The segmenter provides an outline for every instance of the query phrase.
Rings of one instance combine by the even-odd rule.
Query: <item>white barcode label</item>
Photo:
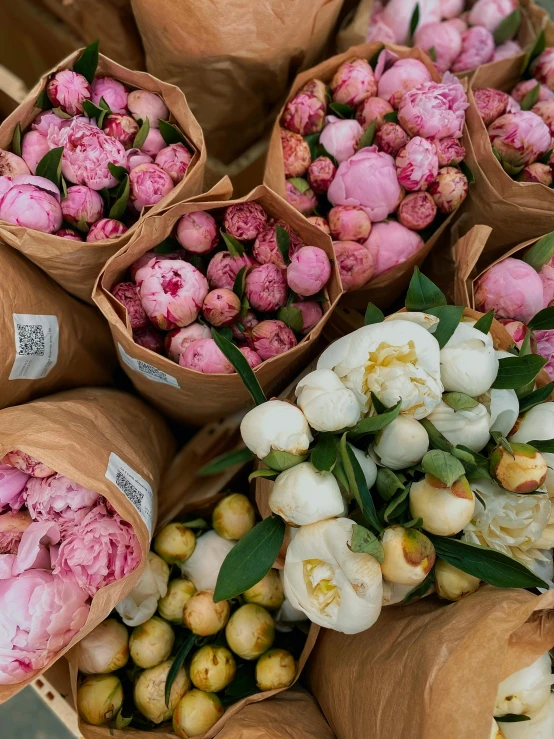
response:
[[[127,354],[127,353],[120,343],[118,345],[119,353],[124,363],[132,369],[140,373],[149,379],[153,381],[173,386],[174,387],[179,388],[178,381],[172,376],[145,362],[134,358]]]
[[[15,357],[9,378],[10,380],[33,379],[40,379],[46,377],[58,360],[59,336],[59,326],[57,316],[53,315],[19,314],[13,314],[15,346]]]
[[[111,452],[105,477],[116,485],[119,489],[135,507],[143,519],[151,536],[153,529],[153,492],[149,483],[136,472],[117,455]]]

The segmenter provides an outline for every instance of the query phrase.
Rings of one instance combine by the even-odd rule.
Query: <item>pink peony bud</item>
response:
[[[169,111],[161,97],[154,93],[144,90],[134,90],[128,94],[127,103],[127,107],[135,119],[144,121],[148,118],[151,129],[159,127],[159,119],[167,120],[169,116]]]
[[[520,45],[517,41],[509,40],[496,47],[494,55],[492,61],[495,62],[518,55],[523,51]]]
[[[332,79],[330,85],[334,101],[338,103],[345,104],[354,107],[367,98],[375,96],[377,91],[377,84],[373,70],[368,62],[364,59],[359,59],[348,60],[339,66]]]
[[[469,184],[465,175],[458,169],[454,167],[445,167],[440,169],[436,178],[429,186],[429,193],[432,197],[435,204],[440,212],[444,214],[449,214],[455,211],[461,204],[467,196]]]
[[[534,90],[538,85],[539,89],[539,93],[538,102],[542,102],[548,100],[554,99],[554,93],[546,86],[541,84],[534,79],[530,79],[519,82],[512,90],[511,95],[516,102],[521,103],[526,95],[532,90]]]
[[[71,229],[61,229],[54,233],[56,236],[70,240],[75,241],[83,241],[82,237],[75,230]]]
[[[406,93],[401,102],[398,113],[399,123],[411,136],[420,136],[427,139],[439,139],[448,137],[461,138],[465,119],[465,111],[469,106],[465,92],[460,82],[455,78],[447,73],[445,77],[449,81],[441,83],[430,82],[422,84],[417,88]]]
[[[157,203],[173,190],[174,186],[173,180],[165,171],[155,164],[140,164],[131,171],[129,175],[130,189],[130,200],[136,212],[141,213],[143,208],[152,206]]]
[[[246,255],[233,256],[227,251],[223,251],[215,254],[208,264],[207,273],[207,278],[211,288],[227,288],[232,289],[236,278],[242,267],[248,267],[253,265],[251,258]]]
[[[11,189],[13,184],[11,178],[7,176],[0,176],[0,200],[6,192]],[[31,175],[22,175],[25,176],[33,176]]]
[[[335,255],[341,278],[342,283],[344,290],[349,291],[360,289],[370,281],[374,273],[374,264],[373,259],[369,251],[365,246],[353,241],[340,241],[334,242]]]
[[[509,319],[498,319],[499,321],[504,327],[509,334],[517,348],[521,348],[522,345],[528,330],[526,326],[520,321],[516,321]]]
[[[509,257],[489,268],[476,282],[475,299],[476,309],[484,313],[493,310],[497,316],[521,321],[526,324],[544,307],[543,285],[540,276],[532,267],[522,260]]]
[[[506,114],[497,119],[488,129],[489,139],[501,158],[504,167],[511,171],[516,170],[539,159],[549,150],[552,138],[548,127],[539,116],[530,111],[522,111],[514,114]]]
[[[464,147],[459,139],[449,138],[444,138],[446,139],[435,140],[434,145],[438,159],[439,167],[443,167],[460,163],[464,160],[466,152]]]
[[[31,479],[26,486],[25,501],[30,514],[35,521],[54,521],[60,528],[61,535],[70,534],[76,526],[80,524],[93,507],[100,502],[100,495],[61,475],[57,474],[46,479]]]
[[[443,19],[450,19],[455,17],[461,15],[465,8],[465,0],[439,0],[439,6],[440,14]]]
[[[292,303],[291,307],[299,310],[302,315],[302,319],[303,323],[301,333],[305,335],[309,333],[319,322],[322,319],[323,313],[320,303],[316,301],[308,301],[300,301]]]
[[[392,106],[385,100],[379,97],[372,97],[364,99],[358,107],[356,113],[356,119],[365,131],[374,120],[376,123],[376,130],[378,130],[385,124],[385,116],[393,112]]]
[[[281,143],[283,156],[285,175],[287,177],[300,177],[305,175],[311,163],[311,156],[310,149],[305,139],[301,135],[280,127]]]
[[[55,470],[31,456],[19,450],[13,450],[4,456],[0,463],[4,465],[9,465],[32,477],[43,478],[56,474]]]
[[[207,211],[193,211],[182,216],[177,223],[176,235],[177,239],[181,245],[186,251],[197,254],[206,254],[212,251],[217,245],[219,241],[219,231],[215,220]]]
[[[111,114],[105,117],[103,125],[103,130],[106,135],[113,137],[123,145],[127,150],[132,148],[135,137],[139,130],[138,124],[130,115],[115,114]]]
[[[549,165],[536,162],[524,167],[522,171],[517,175],[517,180],[521,182],[527,182],[540,183],[550,187],[553,182],[552,168]]]
[[[143,152],[137,148],[132,148],[127,151],[127,169],[130,171],[140,164],[151,163],[153,162],[153,158],[149,155]]]
[[[531,71],[536,80],[545,85],[551,90],[554,90],[554,48],[547,48],[532,62]]]
[[[224,229],[230,235],[240,241],[246,241],[255,239],[266,227],[268,218],[266,213],[262,206],[255,202],[246,202],[229,206],[225,209],[224,222]]]
[[[352,119],[341,119],[334,116],[328,116],[326,119],[326,124],[320,135],[320,143],[326,150],[339,164],[352,156],[356,151],[360,142],[363,133],[363,129],[357,121]]]
[[[249,347],[245,346],[246,347],[239,347],[239,349],[246,359],[249,365],[252,369],[261,364],[263,360],[258,353]]]
[[[265,313],[274,311],[285,305],[287,298],[287,283],[284,271],[271,263],[255,267],[248,272],[245,283],[245,294],[251,306],[255,309]]]
[[[438,70],[442,73],[450,69],[454,61],[462,50],[462,36],[456,26],[448,22],[436,22],[423,25],[419,25],[414,36],[414,45],[427,51],[434,47],[435,53],[435,64]]]
[[[422,191],[407,195],[401,202],[398,211],[398,219],[401,224],[414,231],[420,231],[431,225],[437,213],[437,207],[430,194]]]
[[[411,58],[407,58],[399,60],[380,77],[378,85],[378,96],[391,104],[394,109],[398,108],[406,92],[413,90],[423,83],[431,82],[432,77],[430,72],[424,64],[418,60]]]
[[[103,217],[104,203],[102,196],[97,192],[85,186],[78,185],[67,188],[67,195],[61,202],[61,208],[64,219],[70,224],[84,230]]]
[[[136,344],[145,348],[158,354],[163,354],[164,342],[162,334],[157,331],[151,324],[137,329],[133,330],[133,339]]]
[[[331,265],[328,257],[323,249],[313,246],[304,246],[293,255],[287,269],[286,279],[289,286],[295,293],[303,297],[307,297],[317,294],[327,283],[331,274]]]
[[[324,123],[326,111],[326,101],[323,101],[314,94],[307,93],[300,91],[287,103],[281,121],[283,127],[303,136],[321,131]]]
[[[491,88],[482,88],[474,91],[474,97],[476,105],[486,127],[487,127],[499,117],[505,114],[508,103],[509,96],[502,91]]]
[[[374,267],[374,278],[401,264],[410,258],[424,246],[423,240],[418,233],[393,220],[382,223],[374,224],[370,235],[365,245],[373,259]]]
[[[521,106],[510,94],[508,97],[508,102],[506,110],[506,113],[511,114],[509,113],[514,113],[522,111],[521,110]]]
[[[542,267],[539,273],[543,286],[543,293],[544,307],[551,307],[551,304],[554,299],[554,260],[552,259]]]
[[[281,220],[270,219],[270,226],[274,226],[278,225],[284,229],[289,234],[290,240],[289,256],[291,256],[301,247],[306,245],[302,239],[294,229],[287,223]]]
[[[315,78],[303,85],[299,92],[305,93],[314,96],[326,106],[329,98],[326,83],[319,79]]]
[[[333,205],[355,205],[365,209],[372,222],[384,220],[388,214],[395,210],[401,194],[401,188],[398,182],[394,159],[386,153],[378,152],[376,146],[363,148],[348,160],[340,164],[335,177],[328,191],[328,198]]]
[[[551,380],[554,380],[554,330],[534,331],[534,337],[536,341],[536,353],[548,361],[544,368]]]
[[[21,144],[22,157],[29,170],[33,175],[36,174],[36,170],[39,163],[50,150],[50,146],[47,137],[42,135],[37,131],[30,131],[23,136]],[[24,174],[28,172],[23,170],[14,174]]]
[[[339,241],[350,241],[363,242],[368,238],[372,225],[369,217],[365,211],[361,207],[353,206],[335,206],[328,212],[328,220],[330,233],[333,239]]]
[[[233,323],[240,313],[241,307],[241,302],[238,296],[232,290],[225,288],[213,290],[206,295],[202,307],[202,312],[203,316],[207,322],[216,327],[227,326]]]
[[[493,59],[495,48],[494,38],[491,32],[486,28],[482,26],[472,26],[462,34],[462,50],[453,63],[451,67],[452,72],[458,73],[474,69],[481,65],[488,63]]]
[[[371,21],[367,31],[366,38],[366,43],[375,42],[394,44],[396,43],[396,35],[393,29],[384,21],[382,12],[372,14]]]
[[[93,80],[92,87],[92,102],[98,107],[102,97],[113,113],[125,113],[127,105],[128,90],[120,81],[110,77],[97,77]]]
[[[52,110],[45,110],[40,113],[31,123],[30,129],[38,131],[42,136],[47,136],[51,127],[58,131],[67,119],[62,119]]]
[[[197,269],[187,262],[168,259],[161,259],[156,261],[152,261],[138,271],[136,275],[140,298],[146,313],[154,325],[162,330],[166,330],[187,325],[196,320],[205,298],[208,293],[208,283],[206,279]]]
[[[409,141],[407,145],[400,150],[396,158],[396,170],[399,184],[409,191],[424,189],[434,180],[438,172],[438,159],[436,151],[432,143],[423,138],[417,136]]]
[[[544,100],[536,103],[532,108],[532,112],[540,116],[541,118],[549,128],[551,135],[554,135],[554,100]]]
[[[259,322],[259,320],[254,312],[248,309],[245,314],[239,317],[237,321],[231,326],[233,337],[238,341],[247,341],[250,332]]]
[[[103,218],[94,223],[91,227],[87,235],[86,240],[88,243],[102,240],[116,238],[125,233],[128,229],[124,224],[117,220],[107,218]]]
[[[61,202],[61,195],[57,186],[47,178],[39,176],[27,174],[23,174],[17,175],[11,180],[11,186],[27,184],[33,185],[40,189],[44,190],[54,196],[58,202]]]
[[[435,22],[440,20],[440,13],[439,0],[389,0],[383,11],[383,19],[395,33],[396,43],[403,44],[409,42],[410,24],[416,5],[419,5],[419,23],[421,26],[425,24]]]
[[[11,152],[0,149],[0,176],[11,178],[21,174],[30,174],[30,170],[24,159]]]
[[[297,340],[293,332],[286,324],[279,320],[264,320],[257,324],[251,331],[251,345],[263,361],[286,352],[293,348],[297,345]]]
[[[126,309],[129,319],[130,324],[132,329],[140,328],[149,324],[148,318],[141,303],[138,291],[138,287],[132,282],[120,282],[111,290],[112,294]]]
[[[164,149],[167,145],[158,128],[151,128],[148,133],[144,142],[140,148],[142,152],[154,158]]]
[[[191,342],[180,356],[179,361],[180,366],[207,374],[232,374],[236,371],[233,366],[217,346],[215,342],[212,338],[203,338]]]
[[[12,224],[32,229],[46,233],[55,233],[62,226],[62,211],[59,203],[53,195],[48,192],[33,185],[25,184],[12,186],[0,201],[0,219]]]
[[[0,554],[17,554],[18,548],[23,534],[32,522],[31,515],[26,511],[13,512],[9,511],[4,513],[0,513]]]
[[[514,11],[518,8],[519,4],[518,0],[478,0],[473,6],[469,13],[468,20],[469,24],[473,26],[485,26],[489,31],[494,32],[502,21]]]
[[[181,143],[174,143],[161,149],[156,156],[155,163],[171,176],[174,183],[177,184],[183,180],[192,159],[192,155],[188,148]]]
[[[311,216],[306,219],[312,224],[317,227],[321,230],[328,235],[330,235],[330,229],[328,224],[324,217],[317,216]]]
[[[375,143],[379,150],[396,157],[398,151],[408,143],[409,137],[399,124],[391,122],[386,122],[377,132],[375,138]]]
[[[314,193],[321,194],[326,193],[330,185],[333,180],[337,170],[332,160],[325,156],[320,156],[311,163],[308,170],[308,182]]]
[[[0,462],[0,511],[8,510],[17,511],[24,505],[24,491],[29,478],[29,474],[12,465],[7,461],[10,455],[6,455]],[[10,454],[15,455],[15,451]]]
[[[46,92],[50,101],[54,108],[61,108],[62,111],[72,116],[83,113],[83,102],[92,98],[91,86],[86,78],[82,75],[69,70],[61,70],[53,75],[49,80],[46,86]]]
[[[309,186],[308,181],[298,178],[293,178],[286,181],[285,186],[285,195],[287,202],[304,215],[311,215],[317,206],[317,199],[315,194]]]
[[[187,346],[194,341],[200,339],[211,338],[211,332],[209,327],[200,323],[194,322],[185,327],[181,328],[175,329],[166,334],[164,341],[165,350],[169,358],[178,364],[180,355],[184,352]]]
[[[282,269],[286,267],[285,263],[277,242],[276,232],[276,228],[274,225],[267,228],[259,234],[253,246],[252,253],[255,260],[260,264],[267,264],[271,263]],[[289,245],[289,258],[292,252]]]

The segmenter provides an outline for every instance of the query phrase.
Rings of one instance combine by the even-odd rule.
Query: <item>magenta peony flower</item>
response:
[[[545,85],[551,90],[554,90],[554,48],[547,48],[532,62],[531,71],[536,80]]]
[[[506,112],[509,96],[502,91],[491,88],[482,88],[474,91],[474,97],[476,105],[486,127],[487,127],[495,120]]]
[[[319,322],[324,317],[320,302],[307,300],[292,303],[291,307],[299,310],[302,315],[302,319],[303,323],[301,331],[302,334],[307,335]]]
[[[103,218],[94,223],[87,234],[86,241],[90,243],[96,241],[115,238],[125,233],[128,229],[123,223],[114,219]]]
[[[130,200],[136,213],[141,213],[144,208],[154,205],[164,198],[174,187],[173,180],[165,171],[155,164],[140,164],[131,171],[129,175],[130,187]]]
[[[174,143],[161,149],[156,156],[155,163],[163,169],[172,179],[175,185],[182,181],[192,160],[192,155],[188,148],[181,143]]]
[[[78,241],[82,242],[83,240],[81,236],[75,230],[71,229],[61,229],[57,231],[56,230],[55,235],[59,237],[74,241]]]
[[[279,355],[293,348],[297,345],[297,340],[293,332],[286,324],[279,320],[265,320],[258,323],[252,330],[250,336],[251,346],[263,360],[270,359],[275,356]]]
[[[344,290],[349,291],[360,289],[366,285],[371,279],[374,273],[374,265],[372,256],[365,246],[356,242],[350,241],[338,241],[334,243],[335,255]]]
[[[232,374],[236,371],[233,366],[217,346],[215,342],[212,338],[204,338],[190,342],[183,353],[179,355],[179,365],[183,367],[207,374]]]
[[[314,193],[321,194],[326,193],[330,185],[333,180],[337,170],[332,160],[325,156],[320,156],[311,163],[309,167],[307,176],[309,184]]]
[[[332,95],[335,102],[355,107],[367,98],[375,96],[377,91],[377,82],[373,70],[368,62],[364,59],[359,58],[347,61],[340,65],[333,77],[330,84]]]
[[[51,103],[54,108],[59,108],[64,112],[71,116],[75,116],[83,112],[83,101],[91,99],[91,86],[86,78],[82,75],[70,70],[61,70],[53,75],[49,80],[46,86],[46,92]]]
[[[61,208],[64,219],[72,225],[82,229],[88,228],[102,217],[104,208],[104,202],[102,196],[97,192],[85,186],[78,185],[67,188],[67,196],[61,201]]]
[[[455,60],[462,50],[462,37],[456,26],[448,22],[436,22],[423,25],[419,25],[414,35],[414,45],[426,51],[434,47],[436,57],[435,64],[438,70],[442,73],[449,70]]]
[[[438,159],[439,167],[443,167],[461,163],[465,157],[465,149],[459,139],[449,138],[446,138],[433,141]]]
[[[62,213],[60,205],[56,198],[48,192],[33,185],[14,185],[6,192],[0,201],[0,219],[12,224],[32,229],[46,233],[55,233],[62,226]]]
[[[489,31],[494,32],[501,22],[515,10],[519,7],[518,0],[477,0],[469,12],[468,21],[471,26],[485,26]]]
[[[548,127],[539,116],[530,111],[522,111],[514,114],[506,114],[497,119],[488,129],[489,139],[501,158],[503,166],[509,170],[516,170],[539,159],[549,150],[552,138]]]
[[[544,368],[551,380],[554,380],[554,330],[534,331],[534,337],[536,341],[536,353],[548,361]]]
[[[19,450],[13,450],[5,455],[0,464],[14,467],[29,476],[40,478],[48,477],[57,473],[53,469],[27,454]]]
[[[120,81],[110,77],[97,77],[93,80],[92,87],[92,102],[98,107],[102,98],[103,98],[113,113],[125,113],[127,105],[128,90]]]
[[[316,133],[322,130],[325,118],[326,110],[326,100],[319,97],[314,94],[300,91],[287,103],[281,121],[282,126],[287,129],[304,136],[312,133]]]
[[[496,47],[492,61],[495,62],[518,55],[523,51],[520,45],[517,41],[513,40],[509,40]]]
[[[131,149],[135,138],[139,130],[138,124],[132,116],[116,113],[108,115],[104,120],[103,129],[105,134],[114,138],[122,144],[126,150]]]
[[[420,84],[431,82],[431,73],[423,63],[416,59],[409,58],[399,60],[380,77],[378,85],[378,96],[389,102],[393,108],[397,109],[406,93],[411,90],[418,88]]]
[[[41,134],[37,131],[30,131],[23,136],[21,144],[22,157],[30,172],[35,175],[38,164],[50,150],[50,146],[47,137]],[[22,170],[13,174],[26,174],[27,171]]]
[[[143,327],[133,330],[133,339],[136,344],[146,349],[154,352],[162,355],[164,347],[164,340],[162,334],[155,329],[151,324]]]
[[[445,19],[449,19],[454,18],[462,14],[465,8],[465,0],[439,0],[439,7],[441,18]]]
[[[189,344],[196,340],[200,339],[211,338],[211,332],[209,327],[199,323],[195,322],[185,327],[175,329],[166,334],[164,341],[165,350],[169,358],[178,363],[181,355]]]
[[[28,474],[6,462],[8,455],[0,462],[0,512],[8,509],[12,511],[18,511],[24,504],[23,492],[29,478]]]
[[[324,217],[317,216],[311,216],[306,219],[312,224],[317,227],[321,230],[328,235],[330,235],[330,229],[328,224]]]
[[[153,163],[153,158],[149,155],[136,148],[132,148],[127,151],[127,169],[130,171],[140,164]]]
[[[62,536],[73,533],[73,529],[80,524],[93,507],[100,502],[100,496],[95,492],[84,487],[78,483],[70,480],[62,475],[57,474],[45,479],[31,478],[27,484],[25,492],[25,501],[30,514],[33,519],[39,521],[53,521],[59,526]]]
[[[142,152],[154,158],[164,149],[167,145],[158,128],[151,128],[148,133],[144,142],[140,148]]]
[[[519,259],[508,257],[488,269],[476,282],[475,299],[476,309],[484,313],[493,309],[496,315],[502,318],[515,319],[527,324],[535,314],[539,312],[544,306],[543,284],[539,275],[531,266]]]
[[[554,100],[538,101],[532,108],[532,112],[540,116],[548,127],[552,136],[554,136]]]
[[[392,28],[384,21],[382,12],[372,14],[371,21],[366,34],[366,42],[377,42],[395,44],[396,42],[396,35]]]
[[[280,127],[281,143],[283,156],[285,177],[300,177],[306,174],[311,163],[311,155],[309,146],[305,139],[300,135],[286,129]]]
[[[391,122],[386,122],[377,132],[375,138],[375,143],[379,150],[396,157],[398,151],[408,143],[409,137],[399,124]]]
[[[207,277],[210,288],[227,288],[232,289],[236,278],[242,267],[248,267],[253,265],[252,259],[246,255],[233,256],[227,251],[223,251],[215,254],[208,264],[207,273]]]
[[[126,309],[129,319],[130,324],[132,329],[140,328],[149,324],[148,318],[141,303],[138,291],[138,287],[132,282],[121,282],[114,286],[112,290],[113,295]]]
[[[543,164],[539,162],[535,162],[524,167],[517,176],[517,180],[521,182],[531,182],[543,184],[549,187],[552,185],[553,180],[552,169],[548,164]]]
[[[256,310],[263,312],[271,312],[276,310],[285,305],[287,298],[287,283],[284,271],[272,263],[268,263],[255,267],[248,272],[245,283],[245,294],[251,306]]]
[[[134,90],[128,94],[127,103],[127,107],[135,119],[144,121],[148,118],[151,129],[159,127],[159,119],[166,120],[169,118],[169,110],[160,96],[146,90]]]
[[[448,137],[461,138],[465,119],[465,111],[469,106],[465,92],[459,81],[450,75],[446,76],[447,82],[439,83],[431,82],[425,83],[406,93],[403,98],[398,111],[399,122],[410,136],[420,136],[427,139],[439,139]]]
[[[240,342],[244,342],[247,341],[249,333],[259,322],[259,320],[255,313],[251,310],[247,310],[245,314],[239,317],[239,318],[231,327],[233,338]]]
[[[24,159],[11,152],[0,149],[0,176],[12,178],[18,175],[30,174],[30,170]]]
[[[376,129],[378,130],[385,124],[385,115],[392,113],[394,108],[385,100],[379,97],[372,97],[364,99],[359,105],[356,112],[356,119],[365,131],[373,121],[376,121]]]
[[[15,512],[9,511],[0,514],[0,554],[17,554],[18,548],[23,534],[32,522],[31,516],[26,510]]]
[[[435,179],[439,169],[437,153],[432,143],[416,135],[398,153],[396,160],[396,170],[399,184],[409,191],[424,189]]]
[[[495,47],[494,37],[490,31],[482,26],[473,26],[462,34],[462,50],[453,63],[451,68],[453,73],[458,73],[474,69],[481,65],[492,61],[494,55]]]
[[[268,218],[266,213],[262,206],[255,202],[246,202],[229,206],[225,209],[224,220],[224,228],[227,233],[240,241],[246,241],[255,239],[266,227]]]
[[[61,118],[52,110],[44,110],[35,117],[35,119],[31,122],[30,129],[39,132],[42,136],[47,136],[51,127],[58,129],[62,127],[67,120]]]
[[[205,298],[208,293],[208,283],[206,279],[197,269],[187,262],[163,259],[152,261],[138,271],[136,275],[140,298],[146,313],[154,325],[162,330],[166,330],[187,325],[196,320]]]
[[[361,207],[353,206],[335,206],[328,212],[328,219],[330,234],[334,240],[341,241],[350,241],[363,242],[368,238],[372,225],[368,215]]]
[[[317,199],[315,193],[311,190],[307,181],[299,178],[294,178],[286,181],[285,186],[285,195],[287,202],[304,215],[308,216],[312,214],[317,205]]]
[[[516,347],[519,349],[522,345],[528,330],[526,326],[522,322],[509,319],[497,319],[504,327],[511,337]]]
[[[52,194],[58,202],[61,202],[61,195],[57,186],[47,178],[39,176],[26,174],[15,175],[11,181],[11,186],[27,184],[33,185]]]
[[[196,254],[206,254],[212,251],[217,245],[219,241],[219,231],[215,220],[207,211],[193,211],[182,216],[177,223],[176,235],[177,239],[183,248],[187,251]]]
[[[374,268],[374,278],[401,264],[410,258],[424,246],[423,240],[418,233],[409,229],[395,221],[389,221],[374,225],[365,246],[373,258]]]
[[[410,24],[416,5],[419,5],[420,18],[419,22],[420,26],[441,20],[439,0],[389,0],[382,13],[383,19],[387,24],[395,32],[396,43],[401,44],[405,44],[409,41]]]
[[[202,307],[202,313],[205,320],[212,325],[218,327],[231,325],[239,315],[241,308],[241,302],[238,296],[232,290],[225,288],[211,290],[205,298]]]
[[[239,349],[246,359],[249,365],[252,369],[261,364],[263,360],[261,358],[258,353],[249,347],[245,346],[243,347],[239,347]]]
[[[339,164],[352,156],[356,151],[360,142],[363,132],[361,125],[355,120],[351,119],[340,119],[334,116],[328,116],[326,119],[326,124],[320,135],[319,142],[326,150]]]
[[[516,102],[521,103],[526,95],[537,87],[539,87],[539,93],[538,102],[542,102],[548,100],[552,100],[554,97],[554,93],[547,86],[540,84],[535,78],[518,82],[511,92],[511,96]]]
[[[323,249],[313,246],[304,246],[293,255],[287,268],[286,279],[291,290],[303,297],[309,297],[319,292],[327,283],[331,274],[331,265],[328,257]]]
[[[389,155],[378,151],[376,146],[363,148],[348,160],[339,165],[336,175],[328,191],[328,198],[333,205],[355,205],[365,209],[372,222],[384,220],[388,214],[394,211],[401,195],[401,188],[398,182],[394,159]]]
[[[467,178],[460,170],[454,167],[445,167],[440,169],[436,178],[429,186],[429,193],[438,209],[442,214],[449,214],[455,211],[467,197],[469,185]]]

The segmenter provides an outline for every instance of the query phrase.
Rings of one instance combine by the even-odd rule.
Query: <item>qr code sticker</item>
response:
[[[152,487],[145,479],[116,454],[113,451],[110,455],[105,475],[106,478],[116,485],[137,510],[144,521],[151,536],[153,529],[153,519],[154,499]]]
[[[119,470],[116,474],[116,478],[115,483],[132,503],[139,509],[141,508],[144,494],[130,482],[124,473]]]
[[[178,381],[172,376],[166,373],[154,366],[148,363],[130,356],[125,350],[121,344],[117,344],[121,358],[125,365],[152,381],[172,386],[178,389],[179,387]]]
[[[17,324],[18,342],[18,355],[23,356],[45,356],[45,337],[43,327],[39,325],[27,325]]]
[[[59,346],[59,327],[57,315],[19,314],[13,313],[14,333],[14,359],[9,378],[11,380],[26,380],[41,379],[47,376],[57,362]]]

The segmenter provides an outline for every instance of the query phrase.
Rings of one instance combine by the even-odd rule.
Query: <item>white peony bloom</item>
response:
[[[554,736],[554,694],[551,694],[547,702],[539,712],[528,721],[516,722],[501,722],[504,739],[552,739]]]
[[[331,369],[319,369],[310,373],[300,380],[296,388],[297,405],[301,408],[310,426],[317,431],[330,432],[352,427],[360,420],[361,410],[358,402],[353,392],[344,386],[336,374]]]
[[[132,627],[140,625],[149,620],[156,612],[159,599],[166,596],[170,569],[166,562],[155,553],[149,552],[147,565],[134,587],[124,600],[116,605],[116,609],[125,624]]]
[[[510,714],[533,716],[537,715],[550,698],[550,689],[554,681],[554,677],[551,672],[552,662],[549,654],[545,653],[529,666],[511,675],[499,684],[495,701],[494,716],[501,717]]]
[[[284,572],[285,594],[293,607],[302,611],[316,624],[347,634],[359,633],[372,626],[379,616],[383,597],[383,584],[380,566],[377,560],[369,554],[352,552],[349,547],[354,522],[346,518],[337,518],[302,527],[289,545],[287,551]]]
[[[428,331],[417,324],[406,320],[393,320],[366,326],[343,337],[327,348],[318,359],[318,369],[332,369],[346,387],[353,390],[364,414],[372,409],[371,392],[375,394],[386,407],[393,407],[400,399],[402,412],[417,419],[427,416],[440,401],[442,390],[440,378],[440,352],[438,342]]]
[[[490,430],[498,432],[507,437],[517,420],[519,413],[519,401],[515,390],[509,389],[492,389],[487,393],[478,397],[479,402],[483,403],[490,413]]]
[[[269,505],[272,511],[281,517],[288,524],[299,526],[312,524],[329,518],[346,515],[346,506],[341,494],[337,480],[331,472],[318,472],[310,462],[303,462],[279,474],[272,487],[269,497]]]
[[[308,450],[312,437],[306,418],[300,409],[294,405],[280,400],[271,400],[254,408],[246,414],[241,423],[240,429],[242,438],[247,447],[260,459],[264,459],[272,450],[281,451],[296,455],[304,455]]]
[[[488,391],[496,378],[498,371],[498,359],[495,353],[491,336],[480,331],[467,324],[462,322],[458,326],[449,340],[440,352],[441,379],[446,391],[462,392],[474,397],[482,394]]]
[[[349,445],[361,467],[368,489],[372,488],[376,481],[377,475],[377,466],[371,457],[351,444]]]
[[[218,576],[223,562],[228,554],[235,545],[236,541],[224,539],[213,529],[198,537],[194,553],[181,566],[181,571],[184,577],[192,581],[197,590],[215,590]]]
[[[373,450],[380,464],[393,470],[401,470],[419,463],[429,448],[429,438],[426,430],[418,421],[409,416],[400,415],[377,434]]]
[[[510,441],[525,443],[536,440],[548,440],[554,438],[554,402],[546,402],[532,408],[521,416],[517,423],[510,437]],[[548,467],[547,476],[545,485],[551,498],[554,498],[554,453],[542,453]]]
[[[486,445],[490,437],[489,427],[490,423],[490,416],[485,406],[479,403],[475,408],[460,410],[455,410],[442,401],[427,419],[442,433],[451,444],[465,446],[475,452],[480,452]]]
[[[275,627],[277,631],[284,632],[284,633],[292,631],[295,623],[307,620],[307,617],[305,613],[293,607],[288,599],[286,597],[278,610],[274,614]],[[284,583],[284,570],[279,570],[279,575],[282,583]],[[294,529],[295,533],[298,529]]]
[[[419,312],[400,311],[385,317],[384,321],[399,320],[409,321],[415,323],[416,323],[427,330],[432,333],[434,332],[440,320],[439,318],[430,314]]]

